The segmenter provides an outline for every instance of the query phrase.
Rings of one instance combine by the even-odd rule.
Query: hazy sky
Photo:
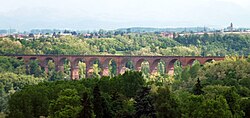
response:
[[[175,27],[204,26],[218,28],[227,27],[232,21],[236,27],[250,27],[250,0],[0,0],[0,29],[7,28],[15,28],[19,30],[27,30],[35,28],[78,29],[86,30],[87,29],[114,29],[124,27]]]

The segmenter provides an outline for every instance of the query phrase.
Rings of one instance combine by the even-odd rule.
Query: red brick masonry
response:
[[[206,63],[207,62],[214,60],[215,61],[224,60],[225,57],[211,56],[206,57],[196,56],[128,56],[108,55],[11,55],[11,56],[19,59],[23,59],[24,61],[27,65],[30,60],[35,60],[36,58],[39,62],[40,66],[44,68],[46,72],[48,70],[48,66],[47,65],[49,60],[53,60],[55,64],[57,72],[58,71],[62,71],[64,70],[63,65],[65,59],[69,60],[71,64],[71,78],[74,79],[79,79],[79,75],[78,70],[79,72],[78,62],[80,61],[85,62],[86,66],[86,76],[88,76],[88,73],[92,66],[95,60],[99,60],[100,65],[99,65],[102,69],[103,74],[105,77],[104,71],[107,71],[109,64],[110,60],[114,60],[116,62],[117,68],[117,74],[121,74],[124,70],[125,64],[129,61],[131,61],[136,70],[140,71],[141,63],[144,61],[148,61],[150,69],[150,73],[153,73],[157,68],[158,63],[161,61],[165,62],[166,66],[166,73],[173,75],[174,65],[175,61],[180,61],[182,66],[184,67],[188,65],[192,65],[192,64],[195,60],[199,61],[202,65]]]

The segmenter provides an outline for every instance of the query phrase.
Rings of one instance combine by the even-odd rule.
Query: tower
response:
[[[230,26],[230,30],[232,33],[233,29],[233,23],[231,23]]]

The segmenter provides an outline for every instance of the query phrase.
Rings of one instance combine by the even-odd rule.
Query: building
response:
[[[234,30],[233,25],[233,23],[231,23],[230,26],[227,27],[226,31],[231,32],[235,31]]]

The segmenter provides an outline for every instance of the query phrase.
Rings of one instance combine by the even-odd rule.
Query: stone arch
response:
[[[95,58],[90,58],[88,62],[91,67],[94,63],[95,65],[95,61],[99,62],[97,63],[100,64],[100,59],[98,58],[93,57]]]
[[[164,65],[163,70],[164,68],[163,72],[166,72],[166,66],[165,68],[166,64],[165,61],[162,59],[155,59],[151,65],[150,66],[150,73],[152,74],[158,72],[158,65],[162,62]]]
[[[187,61],[187,66],[190,65],[188,66],[192,66],[196,60],[197,61],[200,63],[202,63],[197,59],[191,59]]]
[[[172,61],[171,59],[167,65],[167,70],[166,70],[169,75],[174,75],[174,64],[178,61],[179,61],[181,65],[181,61],[178,59],[172,59]]]
[[[57,70],[64,72],[64,64],[67,59],[71,65],[71,63],[70,60],[68,58],[62,57],[64,58],[60,58],[57,64],[57,65],[59,69]]]
[[[60,58],[58,62],[58,65],[63,65],[64,61],[69,59],[65,58]]]
[[[121,65],[119,66],[121,66],[119,72],[120,74],[124,74],[125,72],[126,71],[132,69],[134,69],[135,68],[133,63],[131,59],[132,58],[125,58],[121,61]]]
[[[86,70],[87,72],[86,73],[88,77],[100,77],[101,73],[101,70],[99,70],[101,68],[102,70],[102,66],[100,61],[102,61],[98,58],[94,58],[96,57],[89,59],[88,63],[87,64]],[[94,73],[94,64],[97,64],[98,65],[97,69],[98,69],[98,72],[96,73]]]
[[[17,57],[18,60],[22,60],[24,58],[22,57]]]
[[[112,59],[113,60],[116,61],[112,58],[107,58],[107,60],[106,58],[102,64],[103,67],[107,67]]]
[[[71,60],[72,66],[78,66],[78,63],[81,62],[87,63],[87,61],[83,58],[77,58],[73,60]]]
[[[122,58],[121,65],[125,66],[125,65],[128,61],[132,61],[128,58],[124,58],[123,60]]]
[[[213,62],[215,60],[213,59],[208,59],[204,61],[206,62],[205,63],[209,62]]]
[[[48,63],[51,59],[54,63],[56,61],[51,57],[46,57],[43,61],[43,65],[46,66],[47,66]]]
[[[72,80],[71,75],[71,67],[72,63],[70,59],[66,57],[61,57],[63,58],[59,58],[56,65],[56,70],[61,72],[64,73],[65,77],[64,75],[64,79],[67,79],[65,78],[70,79],[71,78]]]
[[[150,61],[146,59],[139,59],[136,63],[136,69],[137,71],[141,71],[144,75],[149,75],[150,73]]]
[[[30,60],[24,57],[16,57],[16,59],[21,61],[25,64],[26,68],[26,71],[29,71],[27,70],[28,68],[28,64]],[[40,63],[40,65],[41,65],[41,64]]]
[[[116,74],[116,72],[117,70],[114,70],[115,72],[113,72],[113,70],[114,68],[112,68],[113,67],[115,66],[116,68],[117,69],[116,65],[117,66],[117,62],[113,58],[108,58],[104,60],[101,67],[102,67],[102,70],[101,70],[101,76],[111,76],[112,75],[112,72],[113,74]],[[111,70],[111,72],[110,72],[110,66],[113,66],[111,67],[112,70]],[[114,65],[111,65],[114,64]]]
[[[49,69],[48,64],[50,60],[54,63],[55,63],[55,62],[54,58],[50,57],[46,57],[42,62],[41,66],[42,66],[47,74],[49,71]],[[56,65],[55,64],[55,66],[56,66]],[[55,69],[56,69],[56,68],[55,67]]]
[[[83,58],[77,58],[73,60],[70,60],[71,66],[71,79],[73,79],[86,78],[87,76],[87,66],[86,68],[87,64],[87,61]],[[79,65],[80,63],[80,62],[85,63],[85,67],[84,65],[83,67],[84,63],[83,65]]]
[[[204,58],[200,60],[200,64],[203,65],[208,62],[211,62],[215,60],[212,58]]]
[[[144,59],[140,59],[136,62],[135,69],[139,71],[141,70],[141,66],[142,62],[147,61],[149,60]]]
[[[36,57],[30,57],[29,60],[36,60],[38,58]]]

